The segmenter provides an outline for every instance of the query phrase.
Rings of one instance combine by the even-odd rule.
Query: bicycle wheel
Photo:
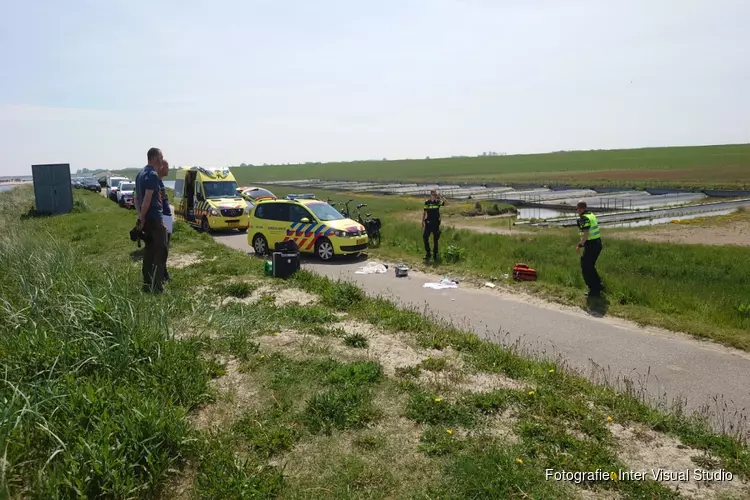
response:
[[[377,247],[380,246],[381,238],[380,232],[379,231],[370,235],[369,244],[369,246],[373,247]]]

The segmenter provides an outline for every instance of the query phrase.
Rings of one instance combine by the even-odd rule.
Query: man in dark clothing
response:
[[[162,152],[157,148],[150,148],[147,154],[148,163],[136,177],[136,194],[135,205],[138,215],[138,221],[145,234],[145,245],[142,271],[144,292],[163,293],[163,277],[166,266],[167,250],[167,235],[163,220],[163,204],[161,199],[160,182],[158,172],[162,165],[163,159]]]
[[[172,214],[166,189],[163,180],[168,174],[169,170],[169,164],[165,158],[159,171],[159,184],[163,207],[163,214],[164,218],[172,218]],[[164,276],[163,280],[166,284],[169,280],[169,275],[167,266],[169,246],[171,239],[172,229],[167,229],[167,256],[165,260]],[[173,220],[172,224],[168,224],[169,228],[173,228]]]
[[[584,280],[589,290],[588,296],[591,298],[596,298],[600,297],[604,287],[595,266],[603,247],[598,224],[596,217],[587,208],[587,204],[583,201],[579,201],[577,205],[577,212],[579,216],[578,223],[581,238],[576,248],[577,253],[582,249],[585,251],[581,257],[581,268]]]
[[[437,261],[439,248],[438,244],[440,236],[440,215],[439,211],[440,207],[445,205],[445,201],[443,197],[439,195],[436,190],[432,190],[429,199],[425,201],[422,223],[423,238],[426,255],[425,260],[430,260],[431,251],[429,241],[430,236],[433,235],[433,244],[432,255],[434,260]]]

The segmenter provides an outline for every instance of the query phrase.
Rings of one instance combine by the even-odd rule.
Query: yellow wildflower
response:
[[[454,432],[450,429],[446,429],[446,431],[448,434],[452,434]]]
[[[608,422],[612,422],[613,420],[614,419],[610,416],[608,416],[607,419]]]
[[[523,460],[520,458],[516,458],[516,462],[520,464],[523,464]]]
[[[441,402],[441,398],[435,398],[434,401],[437,402]]]
[[[535,393],[535,391],[529,391],[528,394],[533,396]]]

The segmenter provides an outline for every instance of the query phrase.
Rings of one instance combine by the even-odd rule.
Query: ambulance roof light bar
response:
[[[314,194],[290,194],[286,196],[288,200],[305,199],[317,199]]]

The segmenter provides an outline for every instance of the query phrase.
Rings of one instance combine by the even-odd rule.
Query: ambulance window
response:
[[[290,219],[289,217],[290,222],[300,222],[302,218],[307,218],[313,222],[313,218],[307,209],[298,205],[290,205]]]
[[[279,221],[288,221],[288,205],[281,203],[264,203],[258,205],[255,213],[257,218]]]
[[[175,197],[182,197],[183,195],[184,180],[183,179],[179,179],[175,181],[174,189],[175,195]]]

